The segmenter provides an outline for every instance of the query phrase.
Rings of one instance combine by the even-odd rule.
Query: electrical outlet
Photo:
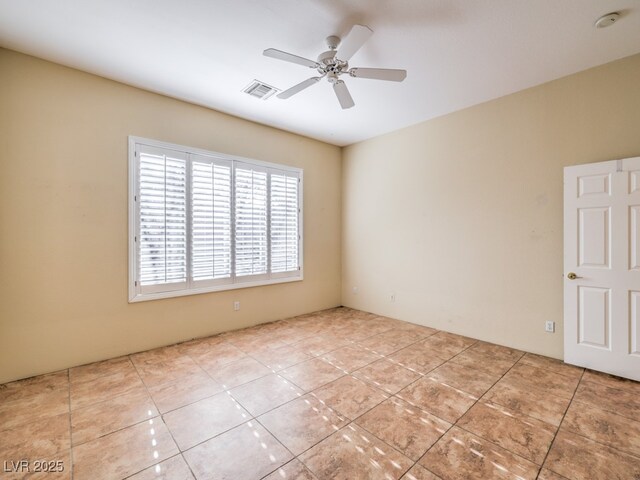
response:
[[[240,310],[240,303],[239,301],[235,301],[233,305],[234,309],[234,311],[236,311]]]
[[[390,296],[390,300],[391,302],[395,302],[396,300],[396,294],[394,293],[393,292]]]
[[[556,332],[555,331],[555,322],[553,321],[546,321],[545,324],[545,332],[552,333]]]
[[[353,294],[356,295],[358,294],[358,288],[357,286],[353,286],[352,289]]]

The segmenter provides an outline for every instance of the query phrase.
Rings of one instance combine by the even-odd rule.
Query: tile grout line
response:
[[[388,398],[373,407],[358,417],[350,421],[350,422],[340,429],[341,430],[350,426],[351,425],[355,426],[363,430],[370,435],[379,441],[384,445],[403,456],[412,462],[413,462],[407,470],[403,471],[401,475],[404,475],[412,469],[417,463],[419,459],[415,462],[409,457],[407,455],[385,441],[364,427],[356,423],[356,420],[380,405],[393,397]]]
[[[368,351],[381,357],[347,374],[364,382],[382,392],[390,397],[395,396],[400,391],[409,387],[435,369],[438,368],[448,361],[438,357],[437,358],[444,361],[424,374],[403,365],[390,359],[389,357],[406,348],[412,347],[426,339],[432,337],[438,333],[443,332],[440,330],[436,330],[436,332],[430,335],[423,337],[412,343],[404,346],[385,355],[378,353],[368,347],[360,346]],[[354,375],[352,374],[365,368],[370,365],[381,360],[386,360],[395,365],[419,375],[419,377],[407,384],[395,393],[391,393],[368,381]],[[478,341],[463,349],[464,352]]]
[[[302,388],[294,382],[279,373],[293,366],[318,358],[330,365],[330,363],[319,357],[324,354],[324,353],[316,356],[312,356],[308,359],[303,360],[300,362],[286,367],[280,370],[276,371],[256,358],[252,357],[250,353],[242,352],[264,366],[270,369],[271,373],[237,386],[233,387],[234,388],[245,385],[269,375],[274,374],[290,383],[303,392],[303,394],[299,396],[272,408],[264,412],[261,412],[259,416],[254,416],[243,405],[243,407],[251,417],[250,419],[246,421],[199,443],[184,451],[190,450],[212,439],[224,434],[237,427],[252,421],[254,421],[267,431],[279,444],[291,454],[292,458],[283,465],[286,465],[295,459],[299,459],[299,455],[295,455],[291,450],[282,443],[280,439],[263,424],[259,421],[258,417],[265,415],[294,401],[298,400],[307,395],[311,395],[314,391],[324,387],[329,384],[332,383],[349,374],[349,373],[344,374],[339,377],[308,391]],[[317,442],[301,453],[303,453],[332,435],[341,429],[339,429],[332,433],[331,433]],[[242,402],[234,397],[232,392],[228,389],[223,391],[231,396],[236,402],[242,406]],[[342,417],[339,413],[332,409],[332,408],[328,406],[326,407],[339,416]],[[265,475],[265,477],[272,473],[282,466],[281,465]],[[329,353],[343,347],[338,347],[334,350],[325,353]],[[333,367],[339,370],[344,371],[337,367]],[[307,468],[305,464],[302,461],[301,463]]]
[[[296,456],[291,456],[293,457],[281,465],[270,471],[270,472],[263,476],[259,477],[259,480],[263,480],[274,473],[278,470],[290,464],[295,461],[299,461],[303,466],[303,467],[310,471],[306,466],[305,464],[301,462],[300,461]],[[286,447],[282,446],[286,449]],[[289,453],[293,454],[289,451]],[[312,473],[312,475],[316,476]],[[280,443],[277,439],[276,440]]]
[[[137,426],[149,421],[149,420],[153,420],[161,417],[159,413],[157,416],[149,417],[117,429],[100,435],[94,438],[75,444],[75,447],[78,447],[106,437],[113,434],[120,432],[130,427]]]
[[[305,452],[302,452],[298,455],[294,454],[278,437],[256,418],[255,419],[256,423],[257,423],[263,428],[275,439],[277,443],[281,445],[285,450],[291,454],[292,458],[283,465],[287,464],[296,459],[302,463],[298,456]],[[264,478],[269,475],[276,471],[277,469],[283,467],[281,465],[272,470],[261,478]],[[329,436],[322,438],[318,443]],[[302,464],[306,467],[306,464]],[[309,449],[305,450],[306,451]]]
[[[131,478],[135,476],[148,469],[158,465],[163,462],[173,459],[181,455],[180,451],[179,453],[170,456],[165,459],[150,466],[142,469],[124,477],[122,477],[122,480],[126,480]],[[187,466],[191,471],[189,464],[185,461],[187,465]],[[192,470],[191,473],[193,474]],[[196,478],[195,475],[194,478]]]
[[[307,395],[311,395],[323,404],[323,405],[340,418],[345,417],[343,418],[349,421],[343,427],[339,428],[333,432],[322,438],[304,450],[300,454],[296,455],[287,447],[282,443],[280,439],[263,424],[259,421],[258,417],[255,417],[255,421],[259,424],[272,436],[288,451],[292,454],[293,458],[288,463],[289,463],[294,459],[297,459],[304,467],[313,472],[299,457],[308,451],[324,441],[328,438],[352,424],[354,424],[360,428],[362,428],[374,437],[381,441],[385,445],[389,446],[390,449],[391,447],[394,451],[398,451],[395,448],[389,445],[367,430],[355,423],[355,419],[353,420],[346,416],[341,414],[326,404],[312,393],[346,376],[351,376],[353,372],[348,372],[340,368],[333,365],[331,365],[345,373],[343,375],[331,381],[307,392],[303,395],[297,398],[293,399],[270,410],[259,415],[262,416],[285,405],[301,398]],[[319,355],[311,358],[318,358],[323,355],[344,347],[349,345],[344,345],[328,352]],[[381,359],[377,359],[359,368],[363,368]],[[263,477],[264,478],[272,473],[280,467],[278,467]],[[367,411],[367,412],[379,405],[377,404]],[[409,345],[405,346],[397,350],[408,347]],[[361,381],[370,385],[369,383],[359,379]],[[392,395],[383,400],[385,401],[392,396]],[[381,358],[387,358],[383,354]],[[363,349],[367,350],[365,347],[361,346]],[[322,359],[321,360],[326,362],[326,360]],[[361,415],[355,418],[358,418],[363,415]],[[353,341],[352,341],[352,343],[358,343]],[[289,378],[285,380],[290,381]],[[381,389],[376,388],[377,391]],[[385,394],[389,394],[386,391]],[[419,341],[423,339],[417,340]]]
[[[545,369],[520,361],[525,357],[528,352],[524,352],[520,357],[486,392],[456,421],[455,425],[459,428],[492,444],[509,452],[510,453],[526,460],[537,466],[537,464],[518,453],[514,452],[509,449],[496,444],[496,443],[464,428],[464,427],[457,425],[458,421],[462,419],[466,414],[472,408],[483,399],[496,384],[501,380],[514,368],[519,364],[529,366],[542,371]],[[542,462],[539,466],[537,476],[538,476],[550,451],[563,419],[571,404],[576,391],[584,374],[584,368],[577,383],[572,396],[568,403],[562,418],[557,427],[554,425],[523,413],[524,416],[534,418],[555,428],[554,437],[550,443],[544,458]],[[568,376],[554,372],[550,372],[561,377],[569,378]]]
[[[360,344],[356,341],[352,341],[352,343],[367,351],[379,356],[380,357],[350,372],[342,369],[339,369],[346,373],[341,378],[345,376],[350,376],[364,383],[374,389],[381,392],[385,395],[389,395],[379,403],[373,406],[365,412],[364,412],[353,419],[349,419],[349,418],[345,416],[349,421],[345,426],[340,429],[341,430],[345,428],[349,425],[354,424],[382,442],[384,444],[396,451],[398,450],[381,439],[375,435],[365,428],[356,423],[356,420],[364,415],[384,402],[392,398],[398,398],[395,394],[388,392],[377,386],[367,381],[353,375],[356,372],[372,364],[381,360],[387,360],[395,365],[399,366],[415,373],[419,375],[417,379],[411,382],[401,389],[406,388],[419,380],[427,374],[422,374],[390,360],[388,357],[394,354],[403,349],[408,348],[440,332],[440,330],[436,330],[435,332],[430,335],[425,336],[418,339],[414,342],[403,346],[386,354],[382,354],[377,352],[370,348]],[[373,337],[377,335],[381,335],[388,332],[393,329],[389,329],[382,332],[365,338],[360,340],[365,340]],[[307,449],[304,453],[315,446],[320,443],[333,434],[332,433]],[[318,390],[329,384],[340,379],[336,379],[309,392],[312,393],[316,390]],[[327,405],[327,408],[335,412],[332,408]],[[466,348],[470,348],[474,343]],[[441,364],[433,368],[438,368]],[[300,460],[305,466],[307,465]],[[433,370],[432,368],[429,372]],[[336,412],[338,415],[340,414]],[[405,457],[407,456],[403,454]]]
[[[442,363],[430,369],[424,373],[417,372],[415,369],[411,369],[390,360],[393,363],[416,373],[420,376],[412,382],[409,383],[396,392],[390,395],[385,401],[393,398],[398,399],[403,402],[407,403],[417,409],[435,417],[451,425],[450,427],[446,429],[430,447],[421,455],[419,459],[415,461],[403,475],[410,471],[414,467],[419,464],[419,462],[435,444],[439,442],[441,438],[445,436],[457,423],[464,414],[459,419],[452,423],[434,414],[414,405],[400,397],[398,397],[398,393],[408,388],[412,385],[425,378],[428,374],[452,361],[453,359],[462,354],[481,341],[474,339],[475,341],[448,359],[446,360],[441,357],[434,355],[438,359],[443,361]],[[444,330],[437,330],[436,332],[409,345],[401,348],[389,354],[392,355],[405,348],[412,346],[421,341],[431,337],[440,332],[444,332]],[[487,390],[487,392],[507,374],[518,362],[525,354],[523,353],[517,361],[500,377]],[[364,427],[356,423],[359,427],[380,440],[386,445],[395,449],[395,448],[369,431]],[[352,420],[352,424],[356,422],[356,420],[375,408],[381,404],[378,404]],[[483,394],[469,407],[468,412],[485,395]],[[422,465],[419,466],[423,468],[431,473],[434,473],[432,471]],[[399,452],[410,460],[412,460],[401,452]],[[467,368],[469,368],[461,364],[460,366]],[[383,354],[384,359],[388,357]],[[390,393],[385,391],[385,394]],[[452,363],[459,365],[454,362]]]
[[[138,425],[150,419],[147,419],[131,424],[103,434],[89,440],[75,444],[73,441],[72,412],[92,407],[127,394],[130,392],[129,390],[100,401],[89,404],[73,410],[71,407],[71,387],[72,385],[70,373],[71,369],[67,369],[68,385],[69,413],[70,450],[69,448],[71,466],[71,478],[73,478],[75,474],[74,469],[74,461],[73,450],[74,448],[105,437],[113,433],[116,433],[132,426]],[[147,389],[146,385],[140,376],[135,366],[127,354],[127,357],[132,365],[142,384],[150,398],[153,401]],[[103,374],[95,377],[94,379],[81,381],[80,383],[90,382],[114,374]],[[152,417],[151,419],[160,417],[160,414],[158,410],[158,416]]]
[[[564,410],[562,418],[558,424],[558,426],[553,425],[548,422],[538,419],[527,414],[523,414],[524,416],[533,418],[549,425],[555,428],[554,436],[546,453],[542,463],[539,469],[540,472],[543,467],[552,445],[569,408],[574,401],[574,397],[585,373],[585,369],[583,368],[575,388],[567,406]],[[536,369],[542,371],[546,370],[545,369],[535,365],[525,362],[520,361],[526,356],[527,352],[525,352],[516,362],[509,370],[510,370],[519,364],[528,366]],[[475,435],[495,445],[495,443],[468,430],[463,427],[457,426],[461,429],[473,435]],[[523,458],[527,459],[521,455],[514,452],[504,447],[497,445],[497,446],[506,450],[513,454]],[[566,375],[556,372],[551,371],[550,373],[566,378],[572,378]],[[495,384],[481,396],[483,398]],[[508,373],[508,370],[503,376]],[[542,390],[536,388],[537,390],[542,391]],[[503,406],[501,405],[497,403],[497,405]]]
[[[583,381],[590,382],[587,380],[583,380],[584,373],[579,381],[575,391],[558,428],[558,432],[570,407],[575,403],[586,406],[590,408],[604,412],[610,415],[634,422],[640,423],[638,420],[624,416],[612,411],[606,410],[596,406],[591,405],[575,399],[578,389]],[[637,454],[625,451],[615,446],[603,442],[590,437],[585,434],[572,430],[565,429],[564,431],[588,440],[597,444],[615,451],[624,455],[639,459],[640,459],[640,453]]]
[[[464,348],[459,352],[453,356],[446,360],[439,356],[435,355],[439,360],[443,360],[444,362],[430,369],[424,373],[421,373],[403,366],[403,368],[407,368],[408,370],[413,371],[419,375],[421,375],[417,379],[411,382],[402,388],[397,392],[390,395],[396,397],[401,399],[399,400],[407,401],[397,396],[398,393],[408,388],[420,380],[425,377],[430,373],[444,365],[459,355],[465,352],[471,348],[480,341],[476,340],[468,346]],[[438,418],[447,422],[447,423],[451,423],[446,420],[441,418],[434,415]]]
[[[352,420],[336,411],[334,409],[323,403],[328,409],[339,417],[348,420],[348,423],[341,427],[335,430],[311,445],[297,455],[295,454],[278,439],[278,437],[256,418],[256,421],[286,449],[294,456],[288,463],[294,459],[298,460],[303,466],[313,473],[313,471],[307,464],[303,462],[300,456],[307,452],[340,431],[348,427],[349,425],[354,424],[355,420]],[[394,447],[389,446],[388,444],[366,430],[366,431],[386,445],[397,451]],[[265,476],[265,477],[277,470],[277,468]],[[311,392],[307,393],[311,395]],[[360,426],[356,424],[360,429]]]
[[[418,463],[438,442],[455,426],[462,429],[463,428],[456,425],[459,421],[459,420],[463,418],[465,414],[479,402],[488,392],[492,388],[513,368],[516,366],[519,361],[525,354],[524,352],[514,363],[509,369],[502,374],[483,394],[479,396],[475,402],[454,422],[452,423],[434,414],[427,412],[436,417],[452,425],[430,446],[412,466],[412,469],[415,465],[419,465],[427,470],[437,476],[437,475],[426,467]],[[423,378],[434,370],[451,361],[458,356],[462,354],[480,342],[480,340],[476,340],[475,342],[470,345],[466,348],[459,352],[439,366],[435,367],[428,372],[424,374]],[[489,441],[481,437],[479,437],[486,441]],[[404,388],[408,388],[411,384],[406,387]],[[403,399],[399,397],[396,397],[401,399],[402,401]],[[466,368],[464,365],[460,365]],[[494,442],[488,442],[492,444]],[[468,430],[463,429],[464,431]],[[415,407],[421,409],[419,407]],[[474,435],[476,434],[471,433]],[[505,347],[508,348],[510,347]],[[464,392],[467,393],[469,392]],[[512,453],[514,452],[509,452]]]
[[[183,455],[183,453],[178,444],[173,434],[169,428],[164,421],[163,415],[158,407],[149,390],[149,387],[144,380],[137,366],[129,354],[129,360],[132,364],[145,389],[149,398],[154,405],[156,410],[158,413],[158,417],[152,417],[155,418],[160,418],[160,420],[165,427],[176,447],[178,454],[167,458],[160,461],[153,465],[158,465],[163,462],[169,459],[179,455],[187,466],[194,478],[197,478],[190,465],[186,460]],[[151,467],[146,467],[141,470],[132,474],[132,476],[145,470]],[[142,421],[137,424],[143,423]]]
[[[247,384],[265,377],[269,375],[274,374],[290,383],[303,392],[303,394],[290,400],[261,413],[257,416],[253,416],[243,405],[243,407],[251,417],[250,419],[246,421],[199,443],[184,451],[190,450],[212,439],[224,434],[237,427],[252,421],[254,421],[267,431],[281,446],[291,454],[292,458],[288,461],[266,474],[263,478],[271,474],[278,469],[296,459],[308,469],[308,467],[299,459],[299,455],[295,455],[287,446],[283,444],[281,440],[262,423],[258,418],[301,398],[307,395],[311,395],[314,391],[324,387],[329,384],[349,374],[344,374],[339,377],[317,387],[317,388],[307,391],[289,379],[280,375],[281,371],[291,367],[320,357],[324,353],[317,356],[313,356],[300,362],[286,367],[278,371],[274,371],[273,369],[256,358],[252,357],[249,353],[243,352],[251,358],[255,360],[271,370],[272,373],[266,375],[237,386],[233,388]],[[334,432],[321,439],[300,454],[300,455],[340,430],[340,428]],[[236,402],[242,406],[241,402],[233,396],[230,390],[223,390],[233,398]],[[326,407],[340,417],[343,416],[328,406]],[[342,370],[334,366],[336,368],[342,371]],[[338,349],[343,347],[338,347]]]
[[[396,451],[398,451],[396,448],[390,445],[385,441],[381,439],[371,432],[365,428],[356,423],[356,420],[360,418],[378,406],[385,401],[394,398],[398,399],[411,405],[410,403],[397,396],[397,393],[409,387],[415,383],[422,379],[429,373],[443,365],[449,361],[456,356],[464,352],[476,344],[478,340],[475,341],[456,354],[448,360],[445,360],[440,357],[437,358],[444,361],[423,374],[412,369],[403,366],[398,363],[394,362],[387,357],[392,355],[405,348],[411,347],[416,344],[441,332],[441,330],[436,330],[436,332],[430,335],[421,338],[417,341],[393,351],[386,355],[382,354],[381,358],[370,363],[354,371],[354,372],[363,368],[382,359],[385,359],[396,365],[413,372],[420,376],[414,380],[403,387],[395,393],[391,393],[384,390],[358,377],[353,377],[363,382],[388,396],[388,397],[368,410],[352,420],[347,424],[344,428],[352,423],[361,428],[371,435],[379,440],[384,444]],[[404,472],[403,471],[403,475],[416,465],[420,459],[417,460]],[[429,412],[424,412],[426,413],[446,422],[447,423],[451,423],[434,415]],[[446,434],[451,427],[448,428],[442,435],[438,440],[444,435]],[[410,460],[412,460],[401,452],[398,452]],[[419,410],[424,411],[421,408],[413,406]],[[365,349],[377,354],[371,350],[364,347]],[[426,452],[420,456],[421,459]],[[352,375],[352,372],[347,375]],[[436,441],[434,444],[438,442]]]
[[[140,375],[135,364],[131,363],[139,378],[144,389],[157,410],[158,414],[152,417],[143,419],[108,432],[91,439],[75,444],[75,446],[80,446],[121,431],[133,426],[136,426],[153,419],[161,418],[163,414],[158,408],[151,394],[148,389],[148,387]],[[74,410],[70,409],[70,413],[72,412],[94,407],[101,404],[131,393],[132,389],[99,401],[78,408]],[[160,386],[170,386],[178,382],[171,382],[173,383],[160,384]],[[112,374],[105,374],[95,378],[102,378]],[[168,413],[182,407],[176,408],[165,413]],[[216,395],[223,392],[219,392],[213,395]],[[192,402],[187,405],[189,405],[196,402]],[[88,382],[93,380],[87,380]],[[72,441],[72,446],[74,445]]]
[[[585,370],[584,368],[577,383],[570,401],[566,408],[564,412],[561,420],[559,423],[553,438],[538,471],[536,478],[538,478],[544,466],[550,452],[553,447],[554,443],[566,416],[566,414],[574,401],[575,395],[584,376]],[[548,469],[552,471],[554,470]]]
[[[458,422],[477,404],[486,396],[488,392],[514,368],[526,354],[526,351],[515,364],[504,373],[480,398],[453,424],[458,428],[472,435],[476,436],[493,445],[527,461],[538,467],[538,475],[551,448],[553,441],[549,444],[545,458],[540,465],[518,453],[514,452],[508,448],[499,445],[494,442],[463,427],[458,425]],[[541,420],[540,421],[555,428],[554,439],[559,429],[559,424],[557,427]],[[536,418],[526,414],[521,414],[527,417]],[[509,408],[508,406],[503,408]],[[570,405],[570,401],[568,405]]]
[[[343,372],[343,375],[331,380],[326,383],[322,384],[311,390],[306,390],[302,388],[294,382],[279,373],[289,367],[273,373],[301,390],[304,393],[295,398],[294,398],[272,408],[264,412],[260,413],[256,419],[261,416],[271,412],[275,410],[301,398],[307,395],[311,395],[319,400],[324,404],[320,399],[313,394],[317,391],[345,377],[350,376],[369,385],[369,383],[352,375],[356,370],[350,372],[346,370],[342,369],[331,364],[333,366],[342,372]],[[363,368],[380,359],[377,359],[359,368]],[[341,416],[345,416],[338,413],[338,412],[335,413]],[[380,389],[372,386],[374,388],[379,391]],[[332,408],[327,405],[327,407],[334,411]],[[390,395],[386,392],[383,392],[387,395]],[[238,400],[239,404],[241,402]],[[322,359],[320,360],[327,361]],[[230,394],[233,395],[233,393]]]
[[[67,374],[68,396],[69,418],[69,460],[71,464],[69,467],[70,469],[71,480],[73,480],[74,476],[73,447],[73,438],[72,434],[73,432],[72,425],[72,421],[71,398],[71,382],[70,369],[66,369]]]
[[[350,422],[321,439],[297,455],[292,452],[287,446],[256,417],[251,418],[263,428],[287,451],[291,454],[292,458],[286,462],[272,470],[260,478],[264,479],[280,468],[291,463],[296,460],[316,477],[315,473],[298,457],[325,440],[339,431],[350,425],[353,421],[328,406],[312,393],[346,376],[350,375],[350,372],[335,366],[321,357],[321,356],[331,352],[351,345],[343,345],[333,350],[328,351],[315,356],[310,354],[310,358],[284,368],[278,371],[271,371],[275,374],[289,382],[290,382],[305,393],[297,397],[260,414],[262,416],[301,398],[307,395],[311,395],[323,404],[323,405],[340,418],[344,417]],[[279,375],[281,371],[296,365],[312,360],[318,358],[343,372],[343,375],[311,390],[307,391],[287,378]],[[258,358],[251,357],[268,368],[272,368],[262,363]],[[357,343],[352,340],[351,343]],[[301,352],[308,355],[306,352]]]
[[[211,397],[225,393],[232,397],[233,401],[239,404],[249,415],[248,419],[215,435],[195,444],[184,450],[182,450],[178,445],[178,450],[182,456],[182,454],[199,446],[208,441],[218,437],[236,428],[249,422],[254,421],[262,426],[266,430],[280,443],[281,443],[279,439],[274,435],[263,425],[258,421],[258,417],[255,416],[241,404],[239,400],[235,398],[229,390],[224,390],[205,398],[211,398]],[[267,411],[260,414],[259,416],[261,416],[285,405],[300,398],[305,395],[306,395],[312,392],[307,392],[301,396],[293,399],[289,401],[277,406]],[[203,399],[190,403],[184,406],[192,405]],[[174,409],[170,411],[172,412],[179,409],[184,407],[178,407]],[[175,443],[175,439],[171,433],[170,429],[167,427],[174,441]],[[254,380],[258,380],[265,377],[261,377]],[[288,448],[283,445],[283,447],[289,451]],[[295,459],[295,455],[291,452],[290,452],[293,456]],[[294,384],[297,388],[301,388],[300,387]],[[286,379],[285,380],[290,382],[290,380]],[[185,462],[188,463],[185,458]],[[301,389],[303,392],[305,391]]]
[[[190,447],[183,451],[185,452],[210,440],[230,431],[231,430],[239,426],[252,420],[254,420],[266,429],[258,420],[246,407],[244,407],[240,401],[234,397],[232,392],[229,391],[232,389],[223,389],[223,390],[212,395],[194,401],[168,411],[164,413],[160,413],[160,411],[158,408],[159,415],[157,415],[161,417],[166,414],[194,404],[202,400],[207,399],[220,394],[226,393],[232,397],[234,401],[241,405],[244,410],[249,414],[250,418],[244,422],[239,424],[202,441]],[[320,386],[313,390],[307,391],[287,378],[280,375],[280,373],[283,369],[275,372],[272,369],[272,373],[263,376],[240,385],[234,386],[233,388],[239,387],[260,379],[272,374],[276,375],[290,383],[303,392],[303,394],[284,403],[276,406],[264,412],[262,412],[257,416],[261,416],[271,412],[285,405],[301,398],[306,395],[310,395],[313,391],[323,387],[345,376],[343,375]],[[205,369],[205,372],[210,379],[217,383],[208,373]],[[145,420],[138,422],[132,425],[137,425],[147,420]],[[167,385],[172,385],[178,382],[164,384]],[[118,431],[122,430],[128,427],[123,427],[122,429],[116,430]],[[302,363],[309,360],[304,360],[299,363]],[[180,448],[178,448],[180,452],[183,452]],[[265,365],[266,368],[270,368],[269,367]],[[172,438],[173,440],[173,434],[171,434]],[[310,360],[316,357],[312,357]],[[102,436],[109,435],[106,434]],[[254,360],[258,361],[257,359]]]
[[[124,395],[128,394],[137,387],[133,387],[120,393],[107,397],[97,401],[83,405],[74,409],[70,407],[71,412],[80,410],[92,407],[113,399],[120,397]],[[81,384],[93,382],[100,379],[114,375],[118,375],[118,373],[110,373],[97,376],[93,379],[78,381],[77,384]],[[144,382],[140,376],[135,368],[135,365],[131,362],[134,369],[143,386],[145,386]],[[70,390],[71,388],[71,381],[70,383]]]
[[[416,372],[421,376],[404,387],[394,394],[393,394],[388,398],[395,398],[407,403],[412,406],[433,416],[451,425],[448,429],[444,431],[440,437],[434,442],[432,446],[427,449],[424,453],[420,455],[420,458],[413,463],[406,472],[403,472],[403,476],[414,467],[419,464],[419,462],[433,446],[435,446],[446,433],[456,424],[452,423],[434,414],[427,412],[419,407],[413,405],[400,397],[397,396],[397,394],[404,390],[408,388],[412,385],[423,379],[430,373],[436,369],[447,363],[459,355],[460,355],[468,350],[479,342],[479,340],[476,340],[468,346],[453,356],[446,360],[442,363],[434,367],[423,374]],[[431,473],[435,474],[430,470],[422,465],[419,465],[423,468]],[[442,358],[436,355],[437,358],[443,360]],[[437,333],[442,331],[439,329]],[[387,445],[389,445],[385,442],[382,442]],[[434,334],[426,338],[430,337],[436,334]],[[368,430],[364,429],[370,433]]]
[[[607,413],[612,414],[625,419],[640,423],[640,416],[639,419],[620,414],[616,411],[606,409],[599,406],[594,406],[580,400],[576,400],[576,402],[592,407]],[[612,388],[616,390],[623,391],[624,393],[628,393],[623,389],[612,387],[608,387],[602,384],[597,384],[600,386],[604,386],[608,388]],[[595,382],[581,379],[578,386],[583,382],[590,383],[597,383]],[[640,456],[639,454],[635,456]]]
[[[335,349],[334,349],[310,358],[276,371],[267,365],[263,363],[258,359],[253,357],[257,362],[262,363],[265,367],[270,369],[272,373],[237,386],[247,385],[247,384],[265,377],[269,375],[274,374],[285,380],[301,390],[304,393],[296,398],[289,400],[266,411],[257,416],[261,416],[266,414],[298,399],[304,396],[309,395],[322,388],[347,376],[353,376],[353,372],[354,372],[386,357],[384,355],[362,366],[355,370],[350,372],[334,365],[330,362],[321,357],[321,356],[352,345],[344,345]],[[343,373],[342,375],[308,391],[297,384],[285,376],[281,375],[281,372],[287,369],[315,359],[318,359],[332,366]],[[360,378],[359,380],[369,384]],[[387,391],[383,393],[390,395]],[[364,346],[360,348],[366,349]],[[233,396],[233,392],[229,394]],[[237,399],[236,399],[239,403],[241,402]],[[375,389],[379,390],[381,389],[377,388]]]

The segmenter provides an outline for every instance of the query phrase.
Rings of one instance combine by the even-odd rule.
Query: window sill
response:
[[[286,283],[301,281],[303,280],[303,274],[299,275],[272,279],[242,282],[190,289],[163,292],[142,294],[135,294],[129,297],[129,303],[134,303],[155,300],[178,297],[201,294],[215,292],[233,290]]]

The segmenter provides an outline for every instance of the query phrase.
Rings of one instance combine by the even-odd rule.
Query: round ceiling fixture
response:
[[[612,25],[618,21],[621,15],[617,12],[613,12],[608,14],[604,15],[596,20],[595,25],[596,28],[604,28]]]

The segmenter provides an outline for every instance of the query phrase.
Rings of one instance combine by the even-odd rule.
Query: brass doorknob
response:
[[[577,274],[573,272],[569,272],[567,275],[567,278],[571,280],[574,280],[578,278]]]

